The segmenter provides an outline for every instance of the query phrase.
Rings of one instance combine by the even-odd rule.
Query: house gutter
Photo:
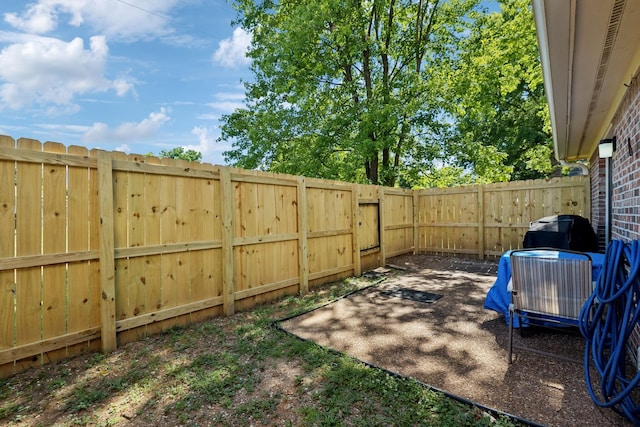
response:
[[[547,38],[548,30],[546,23],[546,13],[544,0],[532,0],[532,5],[535,22],[542,68],[544,80],[545,90],[547,98],[553,134],[554,150],[554,155],[559,164],[564,167],[577,168],[581,169],[581,174],[588,175],[589,171],[588,167],[582,163],[572,162],[568,162],[559,155],[559,141],[555,111],[555,105],[553,99],[553,84],[550,66],[550,58],[548,36]],[[569,39],[567,56],[568,60],[567,80],[566,83],[568,90],[566,117],[564,117],[565,125],[565,131],[562,139],[568,142],[569,124],[571,112],[571,93],[573,69],[576,0],[571,0],[568,3],[570,20],[568,28],[568,35]]]

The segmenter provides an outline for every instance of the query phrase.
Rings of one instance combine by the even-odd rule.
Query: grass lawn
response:
[[[112,354],[87,354],[32,370],[0,381],[0,424],[27,426],[72,425],[110,425],[268,426],[508,426],[517,425],[510,419],[494,416],[446,397],[410,379],[398,378],[337,353],[298,339],[273,327],[274,320],[306,311],[357,288],[370,285],[366,278],[339,281],[317,288],[304,297],[293,296],[229,317],[221,317],[187,327],[171,329],[162,334],[124,345]]]

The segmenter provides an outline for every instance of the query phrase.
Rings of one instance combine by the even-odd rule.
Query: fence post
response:
[[[386,225],[384,208],[385,190],[384,186],[378,186],[377,190],[378,196],[378,205],[379,227],[380,262],[380,266],[383,267],[386,265],[386,251],[385,247],[386,239]]]
[[[352,239],[353,245],[353,254],[354,276],[358,278],[361,274],[360,242],[360,235],[359,226],[360,222],[359,213],[359,185],[354,183],[352,186],[352,229],[353,235]]]
[[[306,181],[304,177],[300,176],[297,179],[297,211],[298,233],[298,243],[300,292],[302,294],[306,294],[309,289],[309,273],[308,254],[307,237],[308,229],[307,204]]]
[[[419,201],[418,190],[412,190],[413,210],[413,242],[414,248],[413,253],[414,255],[418,254],[420,249],[419,246],[419,225],[418,227],[420,217],[419,212]]]
[[[112,159],[105,153],[98,153],[98,176],[100,223],[99,227],[100,231],[100,250],[99,254],[100,264],[100,275],[101,297],[100,303],[101,323],[101,346],[103,352],[110,352],[117,348],[116,327],[115,280],[114,239],[114,227],[113,208],[114,204]]]
[[[485,216],[484,213],[484,185],[479,185],[478,188],[477,200],[478,220],[478,254],[480,259],[484,259],[485,254],[484,231]]]
[[[233,228],[234,204],[235,199],[232,187],[230,168],[223,166],[220,170],[221,189],[222,195],[221,199],[222,219],[222,264],[223,286],[223,310],[226,316],[230,316],[234,314],[235,310],[235,281],[234,277]]]

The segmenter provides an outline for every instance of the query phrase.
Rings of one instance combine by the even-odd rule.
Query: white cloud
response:
[[[38,127],[47,130],[60,132],[64,132],[81,133],[86,132],[88,128],[87,126],[79,125],[57,124],[40,123],[35,125]]]
[[[213,62],[224,67],[233,68],[250,64],[250,59],[245,55],[251,43],[251,34],[248,33],[241,28],[236,28],[231,38],[225,39],[219,42],[218,48],[212,56]]]
[[[95,33],[107,35],[110,39],[133,40],[146,39],[161,36],[175,37],[169,23],[171,19],[170,13],[175,6],[179,4],[179,0],[138,0],[134,3],[116,1],[112,0],[40,0],[35,3],[28,4],[22,12],[4,13],[5,22],[17,29],[34,34],[44,34],[57,28],[59,22],[64,21],[70,25],[78,27],[82,25],[88,25]]]
[[[196,116],[197,119],[202,120],[206,120],[211,121],[218,120],[222,117],[218,114],[200,114]]]
[[[117,95],[121,97],[125,95],[129,92],[133,92],[135,95],[135,90],[134,85],[130,82],[122,78],[113,81],[112,84],[113,89],[116,91]]]
[[[105,65],[109,50],[104,36],[95,36],[90,38],[90,47],[86,50],[82,38],[76,38],[68,43],[57,39],[41,37],[33,37],[23,42],[11,44],[0,51],[0,100],[5,107],[17,109],[29,104],[34,103],[57,106],[64,106],[63,110],[77,110],[72,105],[74,97],[81,94],[114,90],[120,97],[133,90],[133,85],[122,78],[112,82],[104,77]]]
[[[32,4],[27,5],[21,15],[14,13],[5,13],[4,18],[5,22],[17,29],[32,34],[43,34],[53,30],[57,27],[57,14],[55,10],[51,5],[43,3]]]
[[[225,100],[229,100],[242,101],[245,99],[245,94],[242,92],[218,92],[220,93],[216,93],[214,97],[217,99]],[[239,89],[244,89],[243,87],[239,87]]]
[[[238,108],[244,107],[244,103],[237,101],[217,101],[208,104],[208,106],[218,111],[225,113],[231,113]]]
[[[217,142],[217,138],[216,131],[210,128],[200,127],[194,127],[191,132],[198,137],[198,144],[190,145],[186,145],[183,147],[187,150],[191,149],[202,153],[203,157],[203,161],[215,164],[219,164],[223,163],[222,152],[231,149],[229,145],[222,144]]]
[[[32,35],[18,32],[8,31],[4,31],[0,30],[0,43],[22,43],[33,40],[38,37]]]
[[[222,92],[215,95],[216,101],[206,104],[210,107],[219,112],[223,114],[231,113],[235,111],[236,109],[244,107],[244,101],[245,97],[244,93],[236,92]]]
[[[129,154],[131,153],[131,149],[129,145],[127,144],[123,144],[113,149],[116,151],[123,152]]]
[[[151,112],[148,117],[139,122],[130,122],[124,123],[115,128],[110,128],[107,124],[98,122],[93,124],[83,135],[83,141],[87,143],[110,141],[117,141],[121,142],[128,141],[136,141],[143,140],[155,137],[164,124],[170,120],[169,110],[165,108],[161,108],[159,112]]]

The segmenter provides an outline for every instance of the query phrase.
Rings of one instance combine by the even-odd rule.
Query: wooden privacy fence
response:
[[[519,246],[528,221],[556,213],[575,213],[588,217],[588,177],[448,189],[413,191],[259,172],[85,148],[0,136],[0,377],[46,362],[90,350],[112,351],[118,344],[173,327],[236,311],[287,293],[305,292],[311,287],[385,264],[386,258],[413,252],[492,255]]]
[[[575,176],[542,180],[534,180],[441,189],[416,190],[416,226],[418,230],[417,251],[477,255],[481,258],[485,256],[500,256],[504,251],[521,247],[523,238],[531,222],[544,217],[559,214],[575,214],[590,219],[591,210],[589,176]]]

